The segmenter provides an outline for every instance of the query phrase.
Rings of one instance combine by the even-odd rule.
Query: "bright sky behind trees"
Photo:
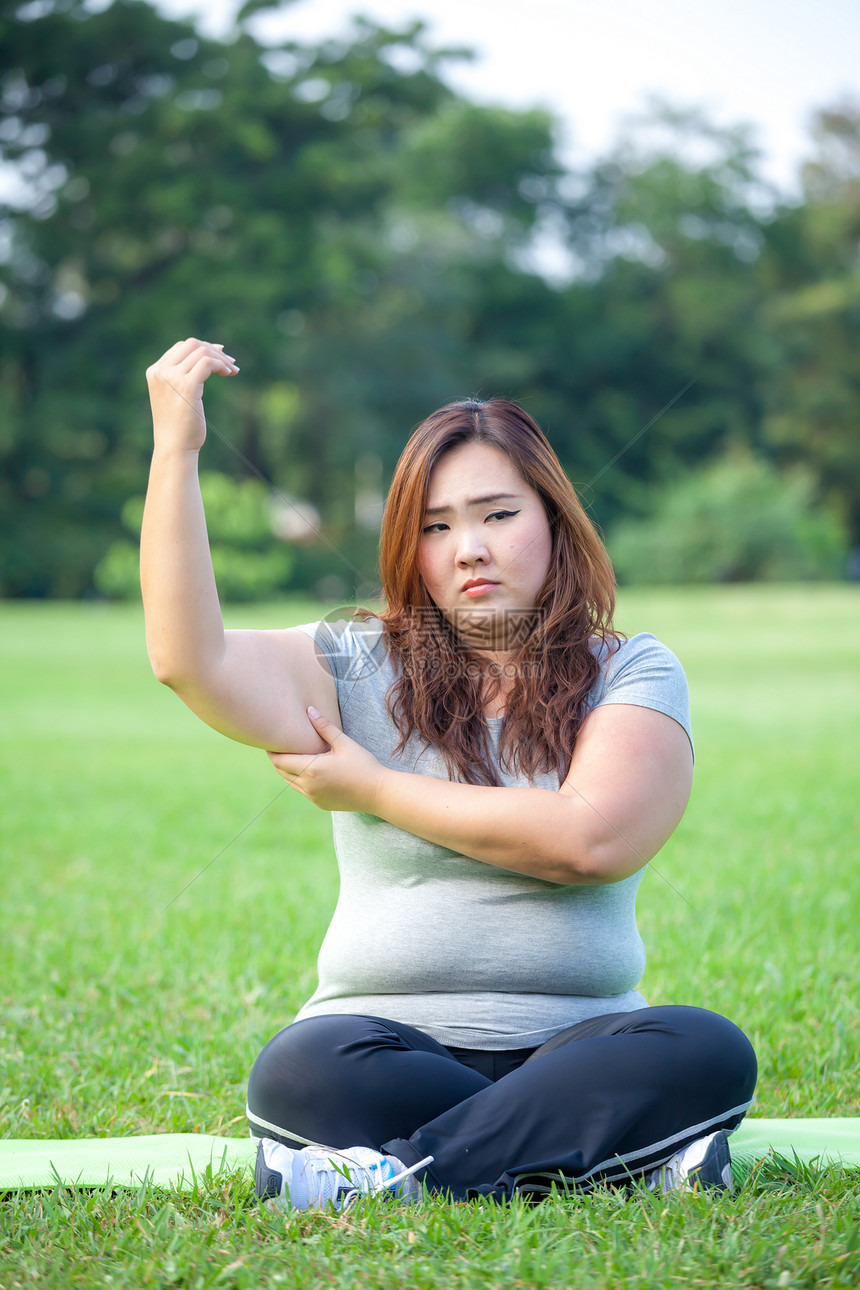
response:
[[[522,106],[544,102],[565,122],[564,156],[570,161],[586,161],[609,146],[623,128],[624,115],[642,109],[650,94],[658,94],[677,106],[700,106],[720,125],[748,121],[756,127],[755,141],[764,150],[764,173],[784,190],[792,189],[800,161],[809,152],[809,121],[814,110],[860,94],[860,7],[855,0],[707,0],[613,0],[609,5],[587,0],[423,0],[298,0],[253,20],[258,38],[312,40],[344,34],[354,13],[397,27],[418,16],[428,22],[434,42],[475,48],[478,59],[449,69],[448,78],[471,96]],[[175,16],[196,15],[204,30],[220,34],[229,29],[238,0],[159,0],[159,8]]]

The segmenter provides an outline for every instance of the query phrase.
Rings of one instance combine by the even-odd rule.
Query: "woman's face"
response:
[[[466,442],[444,453],[431,473],[418,551],[419,570],[429,596],[463,638],[476,648],[505,649],[521,642],[522,625],[532,620],[537,597],[549,570],[552,551],[551,529],[540,497],[524,480],[513,463],[500,449],[482,442]]]

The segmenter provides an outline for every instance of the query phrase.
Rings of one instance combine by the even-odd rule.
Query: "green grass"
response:
[[[0,966],[0,1135],[43,1138],[181,1131],[242,1134],[245,1079],[258,1049],[292,1015],[313,987],[315,956],[337,893],[328,818],[282,786],[262,754],[230,743],[202,726],[148,671],[139,609],[8,603],[0,607],[0,804],[4,914]],[[626,592],[618,620],[626,631],[651,630],[678,652],[690,677],[697,751],[696,785],[688,815],[642,884],[638,919],[650,954],[642,989],[650,1001],[700,1004],[728,1014],[752,1036],[760,1059],[755,1115],[860,1115],[857,738],[860,715],[860,606],[857,588],[843,586]],[[538,1206],[451,1205],[435,1199],[413,1212],[370,1202],[351,1215],[272,1213],[256,1204],[248,1176],[203,1180],[194,1194],[47,1191],[9,1196],[0,1205],[0,1286],[112,1287],[391,1286],[846,1286],[860,1284],[860,1177],[773,1163],[758,1170],[735,1198],[598,1195],[578,1201],[557,1197]],[[321,616],[312,603],[231,612],[234,622],[273,626]]]

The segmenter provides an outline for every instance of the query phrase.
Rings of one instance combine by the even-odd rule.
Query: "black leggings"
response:
[[[292,1147],[320,1145],[338,1149],[364,1145],[395,1156],[409,1166],[432,1154],[433,1164],[417,1172],[429,1189],[461,1198],[482,1194],[507,1199],[517,1190],[541,1194],[562,1180],[582,1191],[599,1181],[621,1184],[666,1162],[676,1151],[716,1129],[736,1129],[750,1105],[756,1080],[756,1059],[750,1042],[734,1024],[711,1011],[687,1006],[662,1006],[596,1017],[565,1030],[538,1048],[500,1052],[448,1049],[413,1027],[372,1016],[328,1015],[305,1019],[283,1029],[263,1050],[252,1069],[248,1093],[248,1119],[253,1134],[277,1139]]]

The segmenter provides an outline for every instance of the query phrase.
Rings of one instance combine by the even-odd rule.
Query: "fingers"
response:
[[[224,344],[201,341],[195,338],[189,338],[175,344],[160,357],[147,371],[147,378],[151,380],[156,377],[166,378],[171,374],[187,377],[194,372],[202,380],[214,372],[224,375],[233,375],[240,370],[233,357],[224,353]],[[208,367],[202,367],[201,362],[206,357],[209,361]]]
[[[236,374],[239,370],[232,356],[225,355],[223,345],[190,337],[173,345],[146,373],[153,419],[155,449],[164,448],[200,451],[206,439],[206,420],[203,407],[204,382],[213,374],[228,376]]]
[[[210,371],[225,371],[231,374],[239,370],[233,357],[225,354],[223,345],[218,345],[208,342],[196,342],[194,346],[176,360],[174,365],[184,374],[188,375],[198,366],[202,358],[207,357],[213,361]]]
[[[190,337],[173,345],[153,364],[153,368],[162,371],[169,369],[178,370],[184,372],[189,370],[189,359],[192,367],[195,360],[194,355],[202,347],[218,353],[223,348],[203,342],[196,338]]]
[[[185,373],[190,383],[204,383],[208,376],[214,373],[225,375],[232,375],[238,368],[227,364],[224,359],[216,358],[208,354],[201,354],[189,370]]]
[[[268,752],[268,756],[278,772],[286,776],[302,776],[318,759],[321,754],[300,755]]]
[[[165,354],[163,358],[170,361],[172,365],[178,365],[189,354],[202,343],[197,339],[192,337],[174,344]]]

